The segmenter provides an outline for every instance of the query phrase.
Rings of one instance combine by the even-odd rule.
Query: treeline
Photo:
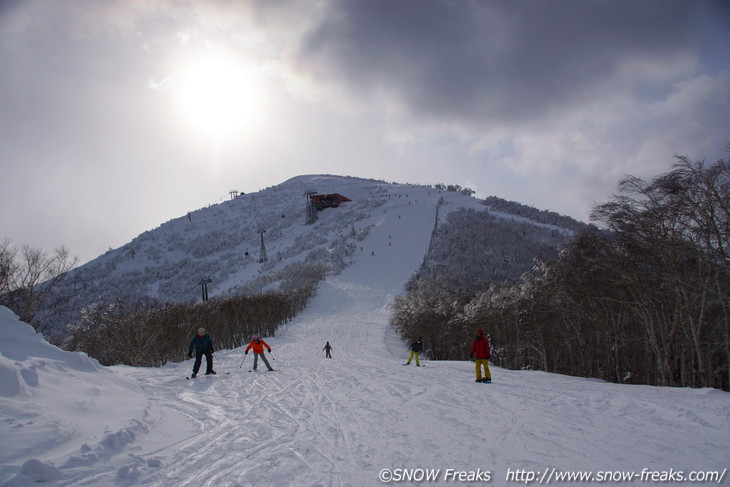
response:
[[[509,218],[495,216],[489,211],[476,211],[472,209],[460,208],[449,213],[445,222],[434,230],[427,254],[413,284],[422,277],[433,276],[447,289],[465,288],[474,291],[485,291],[491,282],[516,281],[521,275],[532,267],[535,258],[546,260],[555,257],[568,240],[568,231],[532,223],[521,218],[517,220]]]
[[[619,182],[619,193],[610,201],[595,207],[590,219],[602,226],[579,230],[557,258],[539,262],[516,283],[492,283],[487,291],[472,293],[450,291],[439,284],[448,280],[443,276],[431,276],[412,286],[411,292],[395,302],[394,324],[407,338],[422,335],[433,359],[466,359],[475,329],[482,328],[491,334],[494,364],[512,369],[533,368],[558,373],[599,378],[610,381],[686,387],[712,387],[730,390],[728,369],[730,361],[730,165],[725,159],[709,166],[680,156],[671,171],[649,182],[630,176]]]
[[[546,210],[542,210],[519,203],[498,198],[494,196],[490,196],[484,199],[484,205],[495,211],[504,212],[513,215],[528,218],[529,220],[549,225],[554,225],[564,229],[568,229],[576,231],[585,227],[585,224],[570,217]]]
[[[160,303],[151,299],[142,299],[133,303],[121,300],[105,304],[98,303],[84,309],[80,323],[69,326],[71,334],[64,346],[67,350],[84,351],[104,365],[127,364],[125,365],[159,367],[168,362],[178,362],[186,359],[188,343],[201,326],[213,337],[215,350],[236,348],[248,343],[252,335],[274,336],[279,325],[287,322],[303,309],[316,290],[316,282],[308,282],[296,288],[253,295],[218,297],[199,303]]]

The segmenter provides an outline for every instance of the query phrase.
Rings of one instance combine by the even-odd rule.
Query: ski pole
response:
[[[273,355],[271,351],[269,349],[269,353],[273,360],[277,360],[276,359]]]
[[[242,368],[244,362],[247,355],[248,354],[244,354],[244,357],[241,364],[239,368]]]

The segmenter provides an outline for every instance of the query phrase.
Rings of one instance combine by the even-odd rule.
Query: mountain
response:
[[[720,390],[668,388],[617,384],[527,370],[513,371],[492,366],[492,384],[474,383],[474,364],[467,361],[424,361],[425,367],[403,366],[409,352],[390,324],[390,305],[421,265],[432,244],[437,208],[442,219],[462,208],[493,212],[476,199],[430,188],[313,175],[203,210],[165,224],[86,266],[89,287],[99,290],[104,282],[129,282],[150,274],[145,291],[161,293],[163,267],[168,279],[188,275],[190,299],[195,299],[201,270],[211,272],[211,294],[219,295],[262,277],[261,267],[279,270],[310,255],[346,264],[323,280],[307,308],[267,339],[276,372],[249,371],[253,360],[240,349],[216,350],[214,366],[219,374],[188,380],[193,360],[157,368],[103,367],[82,353],[65,352],[48,343],[6,308],[0,308],[0,412],[0,487],[37,485],[76,486],[373,486],[391,482],[418,485],[504,485],[544,481],[585,487],[601,481],[680,485],[682,480],[726,481],[730,395]],[[303,194],[317,182],[316,191],[340,193],[353,201],[322,211],[314,225],[304,225]],[[256,223],[267,223],[267,262],[258,264]],[[246,242],[236,244],[240,255],[208,237],[224,231]],[[224,258],[238,266],[216,267],[216,260]],[[322,348],[330,341],[333,359],[326,359]],[[530,220],[502,213],[503,219]],[[191,249],[205,249],[194,259]],[[215,341],[215,323],[208,329]]]
[[[389,250],[393,238],[406,238],[402,244],[428,267],[468,268],[478,272],[471,280],[490,275],[490,267],[500,266],[500,272],[492,272],[494,279],[505,277],[505,256],[508,252],[515,265],[508,266],[507,273],[514,278],[528,269],[534,256],[557,252],[561,242],[581,224],[571,219],[495,198],[483,201],[459,192],[432,187],[326,175],[297,176],[281,184],[191,212],[140,235],[124,246],[112,250],[72,271],[63,285],[58,287],[55,303],[64,303],[67,310],[44,321],[39,327],[47,336],[64,336],[68,324],[78,323],[81,309],[96,303],[153,298],[165,303],[202,300],[204,280],[209,280],[205,288],[210,298],[231,293],[253,293],[276,288],[291,277],[288,267],[303,261],[324,262],[335,275],[354,262],[358,256]],[[466,231],[485,225],[485,219],[493,228],[491,240],[478,243],[481,247],[461,248],[466,241],[478,242],[482,237],[466,236],[458,239],[459,245],[436,245],[434,238],[422,248],[416,239],[409,239],[411,231],[428,236],[437,228],[445,228],[448,234],[455,237],[454,224]],[[307,224],[307,192],[342,195],[351,201],[316,212],[317,220]],[[398,222],[387,235],[373,237],[372,233],[382,226],[386,215],[397,215]],[[482,215],[477,219],[449,225],[449,215],[456,211]],[[260,263],[262,235],[267,259]],[[495,264],[483,259],[487,253],[500,261]],[[374,273],[387,273],[388,268],[372,268]],[[408,217],[413,212],[425,215],[423,219]],[[480,254],[478,265],[469,261]],[[494,221],[502,225],[494,231]]]

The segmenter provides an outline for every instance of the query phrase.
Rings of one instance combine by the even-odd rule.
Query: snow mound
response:
[[[98,362],[90,358],[85,354],[64,351],[50,344],[28,324],[21,322],[13,312],[5,307],[0,307],[0,324],[3,330],[3,339],[0,343],[0,397],[12,397],[20,395],[28,397],[32,396],[31,389],[39,387],[39,372],[45,369],[63,373],[78,372],[89,373],[104,370]]]
[[[54,466],[45,463],[34,458],[27,461],[21,466],[19,474],[9,481],[5,483],[2,487],[19,487],[30,486],[39,483],[46,483],[58,479],[61,475],[60,470]]]
[[[55,459],[66,458],[76,450],[87,463],[120,451],[136,433],[146,428],[138,421],[146,416],[148,407],[146,398],[137,383],[100,365],[97,361],[82,353],[64,351],[50,344],[29,325],[20,321],[8,308],[0,307],[0,325],[3,335],[0,345],[0,410],[4,419],[0,424],[0,436],[5,444],[12,444],[13,448],[0,448],[0,465],[24,462],[12,482],[23,482],[29,479],[35,482],[54,477],[57,467],[48,467]],[[87,446],[90,438],[99,442],[97,447]]]

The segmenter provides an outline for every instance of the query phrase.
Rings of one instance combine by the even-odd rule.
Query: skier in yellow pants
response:
[[[484,330],[479,329],[470,353],[470,358],[476,358],[476,382],[491,383],[491,374],[489,369],[488,360],[491,355],[490,349],[488,341],[484,336]],[[484,373],[482,376],[482,367],[484,369]]]
[[[411,344],[410,348],[411,352],[408,361],[405,365],[409,365],[415,356],[416,366],[420,366],[419,354],[422,349],[422,341],[421,337],[417,337],[419,338]]]

